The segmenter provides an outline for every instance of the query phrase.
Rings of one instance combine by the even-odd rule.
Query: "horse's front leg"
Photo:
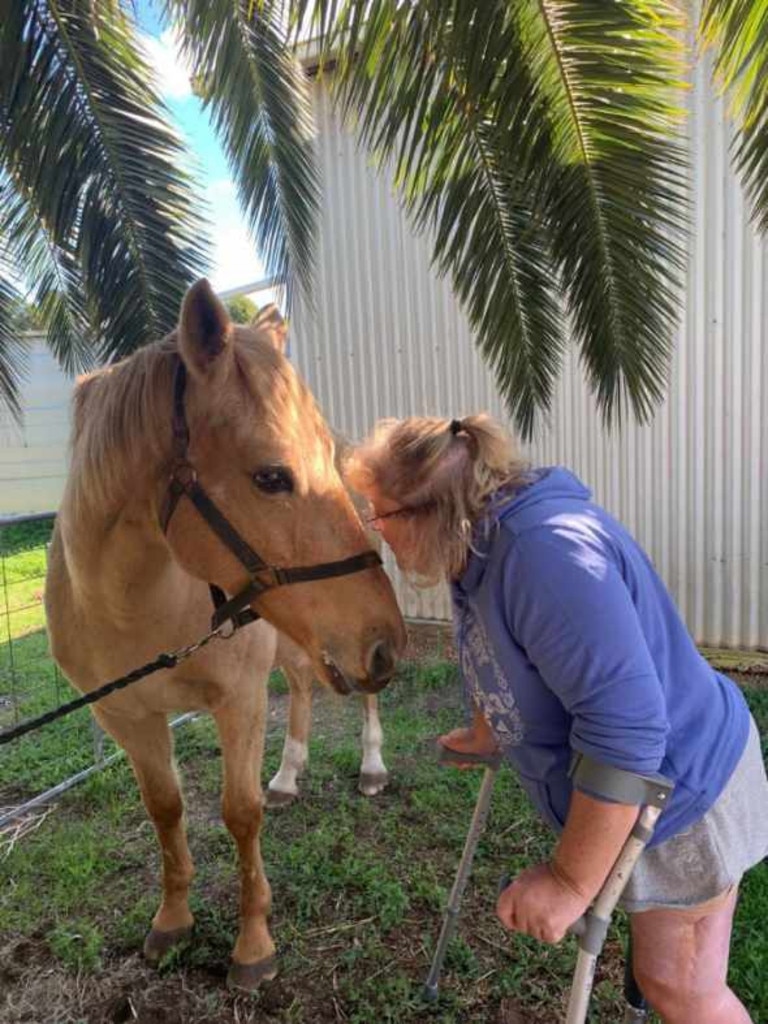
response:
[[[151,962],[156,962],[173,947],[188,937],[192,930],[193,919],[188,902],[190,884],[193,876],[193,865],[186,838],[181,790],[173,764],[171,732],[164,714],[152,714],[139,719],[128,719],[112,715],[103,707],[95,710],[98,721],[126,752],[132,764],[146,809],[154,824],[162,850],[163,898],[144,943],[144,954]]]
[[[388,782],[388,772],[382,758],[382,743],[383,735],[378,712],[378,703],[376,695],[365,695],[362,699],[364,717],[362,735],[363,757],[359,780],[359,791],[367,796],[375,796],[384,790]]]
[[[285,657],[281,667],[289,685],[289,714],[280,767],[278,771],[268,784],[267,806],[271,808],[285,806],[293,802],[298,795],[298,779],[306,766],[308,758],[308,746],[311,724],[313,669],[308,659],[301,653],[291,660]]]
[[[254,991],[262,981],[272,979],[277,973],[275,949],[267,923],[271,900],[270,887],[264,872],[260,849],[259,836],[264,813],[263,798],[259,779],[263,752],[266,705],[266,687],[253,685],[250,679],[247,688],[240,688],[239,699],[216,711],[215,716],[221,744],[224,774],[222,809],[223,821],[236,842],[239,859],[241,893],[240,904],[240,929],[234,949],[228,979],[229,986]]]

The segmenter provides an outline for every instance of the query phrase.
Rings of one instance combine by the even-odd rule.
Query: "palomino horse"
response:
[[[278,639],[275,664],[282,669],[289,686],[288,717],[280,767],[268,784],[266,802],[268,807],[281,807],[292,803],[299,794],[298,779],[306,767],[308,759],[308,747],[311,725],[314,673],[312,662],[306,652],[288,638],[281,634]],[[382,757],[382,732],[378,710],[378,701],[375,694],[365,694],[361,697],[363,713],[362,744],[363,753],[358,784],[361,793],[370,797],[377,795],[385,789],[388,781],[388,773]],[[334,433],[337,470],[341,472],[348,445],[344,438]],[[374,531],[367,531],[370,546],[381,553],[381,537]],[[362,516],[367,509],[367,503],[351,492],[351,499]]]
[[[209,582],[259,613],[264,619],[211,644],[175,668],[162,671],[93,705],[95,717],[128,754],[162,848],[163,894],[144,948],[154,961],[189,933],[194,921],[187,902],[193,867],[186,839],[181,792],[173,764],[168,712],[205,709],[215,718],[223,755],[223,819],[236,843],[240,865],[240,926],[229,974],[230,984],[250,990],[277,972],[267,920],[271,898],[258,843],[264,805],[259,781],[266,715],[266,678],[275,656],[276,627],[307,652],[317,678],[341,692],[374,692],[387,684],[404,641],[404,628],[388,578],[369,548],[361,523],[334,465],[332,439],[312,397],[281,352],[284,324],[272,307],[246,327],[234,326],[205,280],[186,293],[177,331],[115,366],[86,378],[76,389],[71,467],[52,545],[45,597],[53,655],[75,687],[85,692],[154,658],[158,651],[189,645],[207,631],[211,614]]]

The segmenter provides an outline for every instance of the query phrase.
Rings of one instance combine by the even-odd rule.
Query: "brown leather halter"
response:
[[[188,459],[189,431],[186,419],[184,400],[187,376],[184,364],[179,358],[175,369],[173,403],[173,464],[168,491],[161,518],[162,531],[166,533],[173,513],[182,495],[186,495],[213,531],[244,567],[250,576],[250,582],[229,600],[218,586],[209,584],[215,608],[211,628],[216,629],[229,619],[235,628],[260,618],[250,607],[251,602],[267,591],[277,587],[302,582],[308,582],[351,574],[382,565],[379,555],[372,550],[340,560],[310,566],[284,568],[268,564],[253,550],[216,506],[199,483],[196,471]]]

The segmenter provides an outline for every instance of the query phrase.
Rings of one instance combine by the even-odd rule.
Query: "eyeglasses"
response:
[[[409,518],[430,511],[434,508],[434,503],[425,503],[427,504],[416,506],[405,506],[380,514],[375,514],[372,510],[369,515],[363,517],[363,521],[368,525],[372,525],[379,522],[387,519],[402,518]]]

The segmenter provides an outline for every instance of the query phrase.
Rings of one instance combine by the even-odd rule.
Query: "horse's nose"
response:
[[[373,684],[373,689],[378,690],[384,687],[394,674],[396,663],[394,651],[392,645],[384,640],[379,640],[373,644],[368,653],[367,664],[369,687]]]

